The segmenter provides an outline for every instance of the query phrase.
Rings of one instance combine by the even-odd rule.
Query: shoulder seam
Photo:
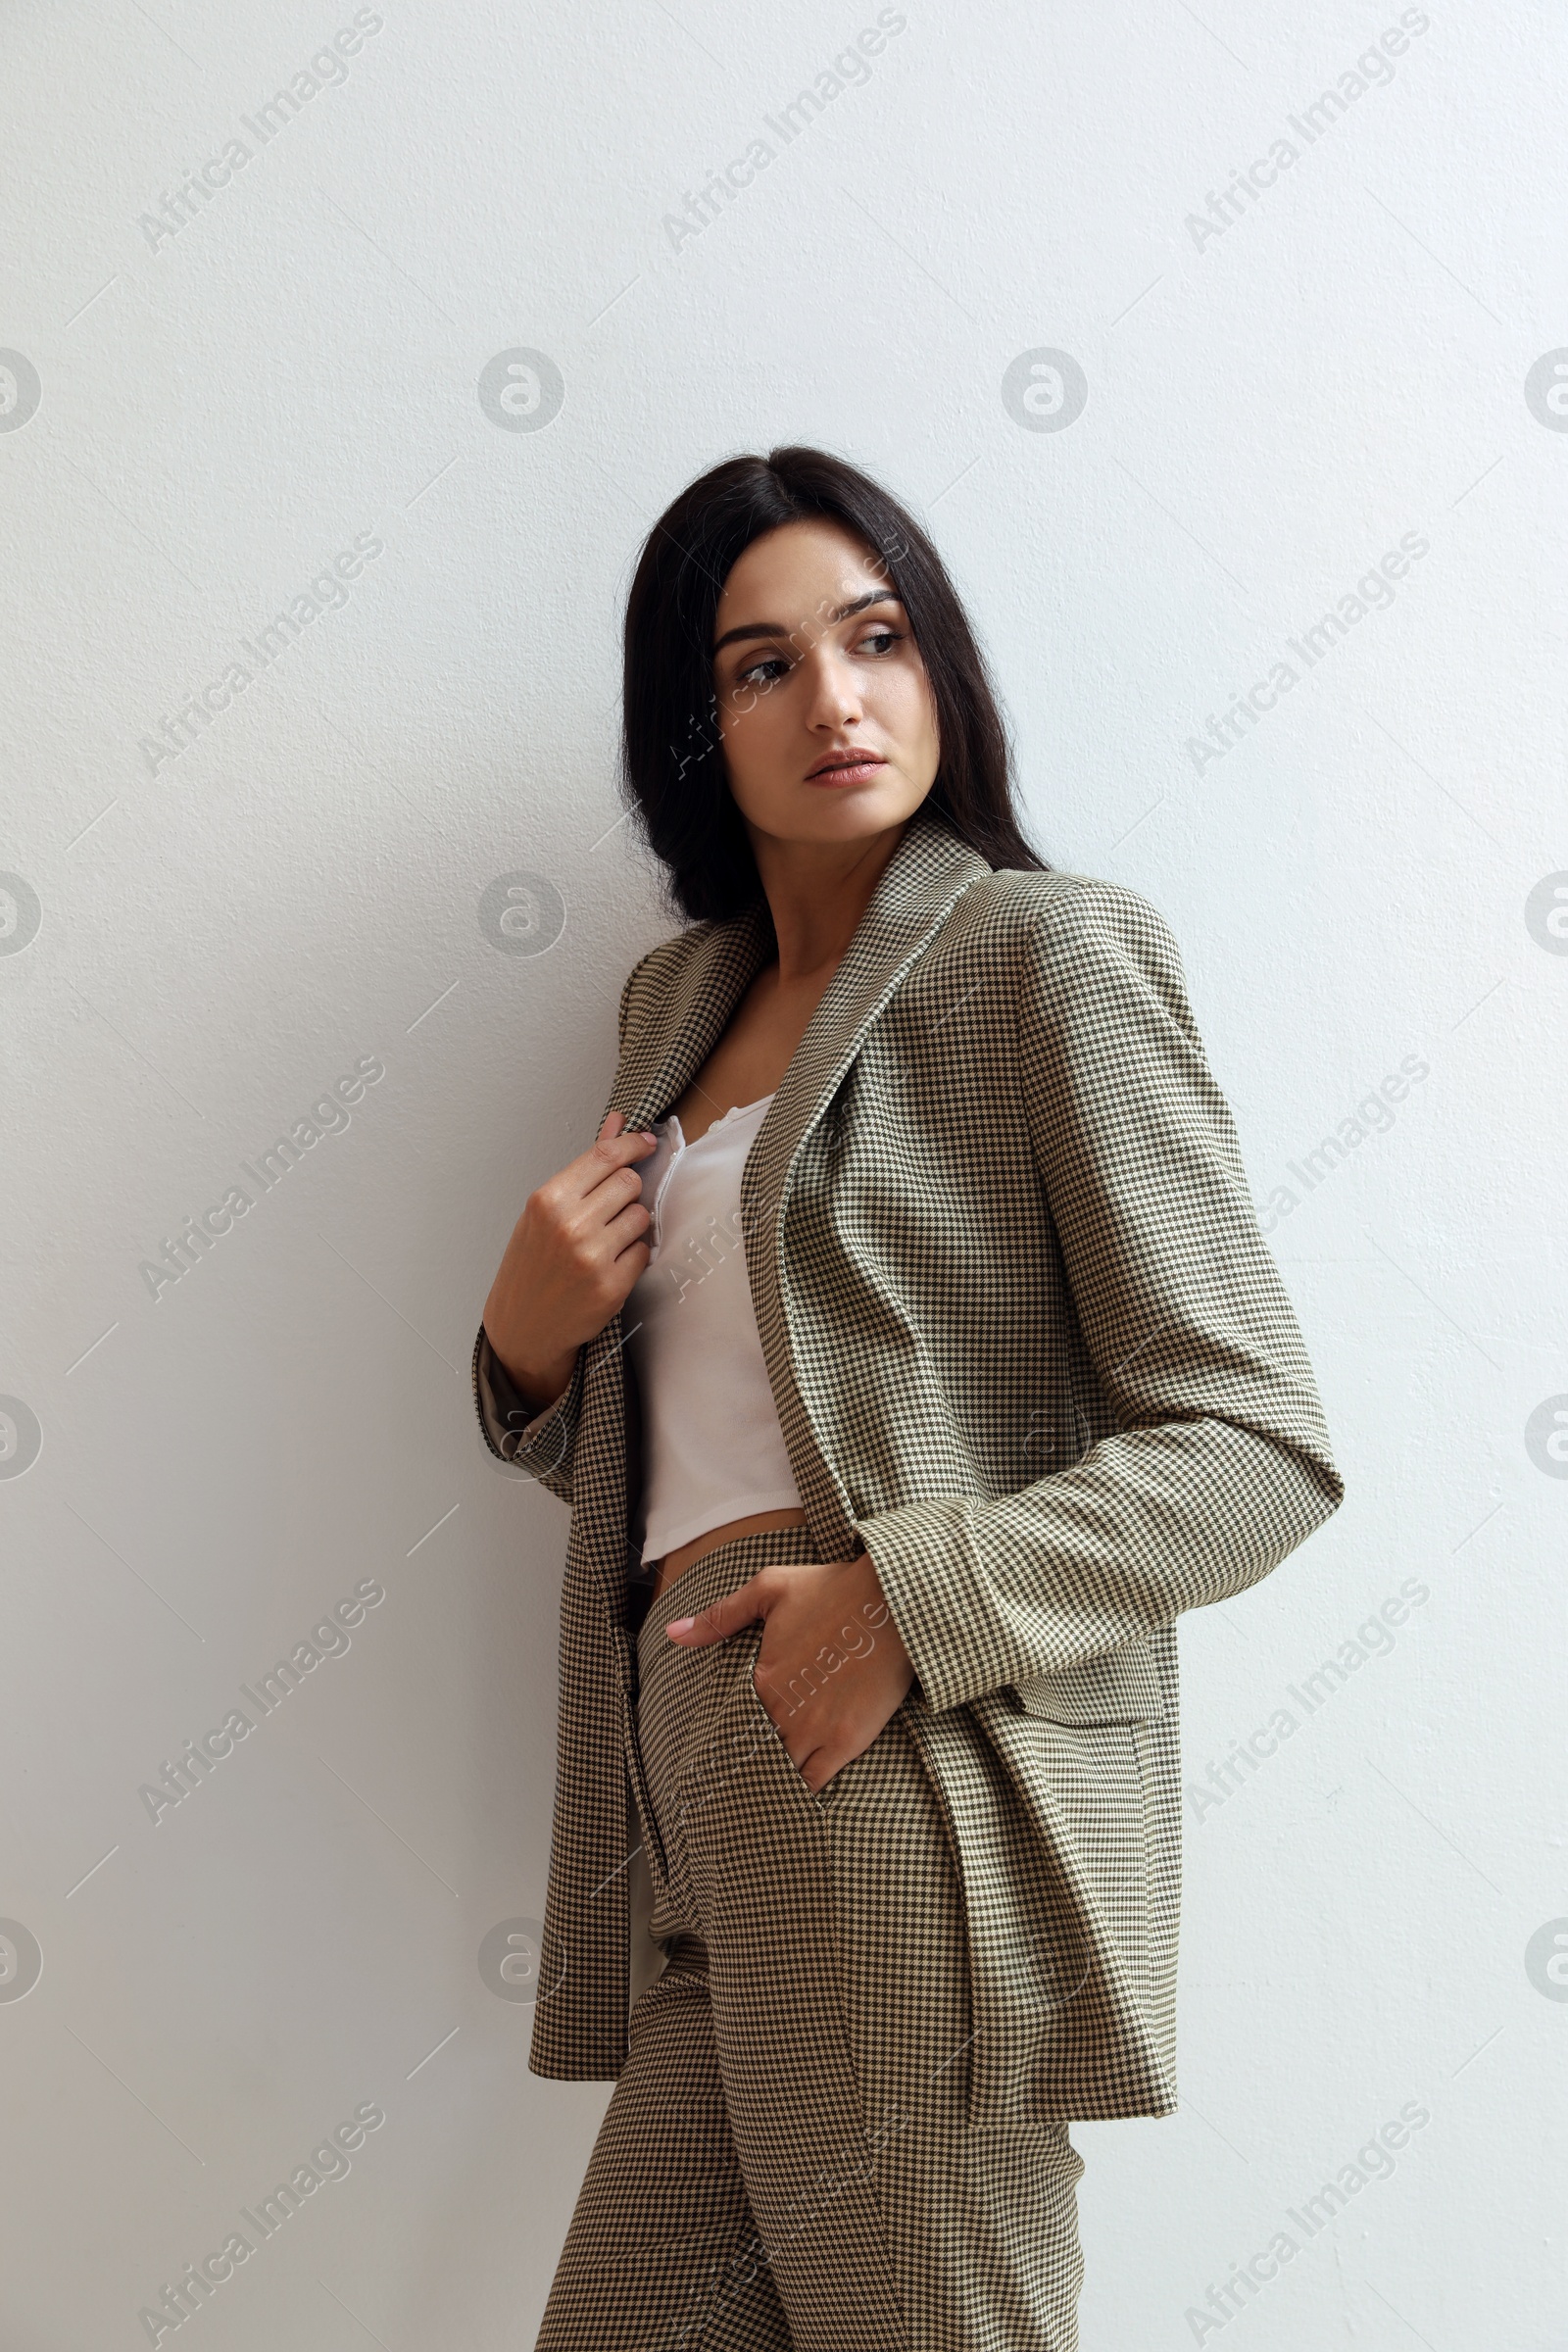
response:
[[[1054,910],[1069,906],[1085,907],[1097,899],[1136,914],[1146,910],[1168,928],[1167,919],[1160,908],[1132,884],[1106,877],[1069,869],[1052,868],[1042,872],[1004,868],[972,884],[965,896],[983,906],[1005,906],[1011,904],[1032,930]]]

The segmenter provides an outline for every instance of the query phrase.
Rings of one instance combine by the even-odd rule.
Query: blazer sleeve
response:
[[[572,1501],[572,1466],[581,1406],[582,1381],[580,1352],[565,1393],[541,1413],[521,1396],[495,1356],[481,1321],[472,1355],[473,1396],[481,1433],[488,1452],[511,1473],[542,1485],[568,1504]]]
[[[1092,1658],[1257,1582],[1337,1509],[1344,1492],[1299,1329],[1255,1217],[1231,1112],[1211,1074],[1188,1001],[1178,948],[1162,915],[1133,891],[1092,882],[1039,909],[1021,966],[1016,1005],[1019,1081],[1044,1192],[1089,1355],[1118,1425],[1072,1463],[1016,1492],[990,1499],[929,1498],[870,1516],[858,1525],[929,1706],[940,1710]]]

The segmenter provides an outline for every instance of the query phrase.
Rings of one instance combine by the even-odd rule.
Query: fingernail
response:
[[[676,1636],[691,1632],[696,1624],[696,1619],[693,1615],[670,1621],[666,1626],[666,1634]]]

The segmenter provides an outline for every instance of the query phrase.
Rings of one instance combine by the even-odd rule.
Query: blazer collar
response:
[[[877,885],[859,924],[804,1035],[751,1155],[780,1176],[858,1049],[860,1040],[910,964],[966,888],[991,868],[934,815],[912,818]],[[731,921],[696,929],[669,995],[656,1018],[626,1044],[612,1098],[630,1127],[650,1124],[678,1101],[713,1050],[753,979],[776,950],[765,904]]]

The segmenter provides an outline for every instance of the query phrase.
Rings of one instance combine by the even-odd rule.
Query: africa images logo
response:
[[[1073,424],[1086,409],[1090,390],[1083,368],[1070,354],[1054,347],[1033,347],[1022,352],[1009,364],[1002,381],[1002,397],[1008,414],[1021,428],[1037,433],[1057,431]]]
[[[0,348],[0,432],[17,430],[25,425],[36,411],[41,397],[40,379],[32,363],[23,354],[10,348]]]
[[[1429,28],[1431,20],[1422,9],[1403,9],[1397,25],[1391,25],[1312,101],[1285,118],[1294,137],[1281,133],[1272,140],[1267,153],[1233,173],[1227,187],[1207,191],[1206,213],[1189,212],[1183,224],[1200,255],[1257,204],[1268,190],[1373,87],[1387,87],[1396,77],[1394,60],[1403,57],[1412,42]]]
[[[225,1196],[196,1216],[188,1215],[161,1243],[159,1256],[142,1258],[138,1270],[153,1300],[194,1269],[224,1236],[299,1164],[305,1152],[329,1136],[344,1133],[352,1123],[350,1107],[365,1101],[367,1088],[381,1083],[387,1067],[379,1055],[363,1055],[267,1149],[256,1152],[256,1164],[243,1159],[238,1164],[248,1182],[231,1184]]]
[[[540,430],[551,422],[564,405],[564,385],[560,368],[546,353],[529,347],[514,347],[497,353],[482,369],[476,387],[479,406],[491,423],[508,432],[524,433]]]

